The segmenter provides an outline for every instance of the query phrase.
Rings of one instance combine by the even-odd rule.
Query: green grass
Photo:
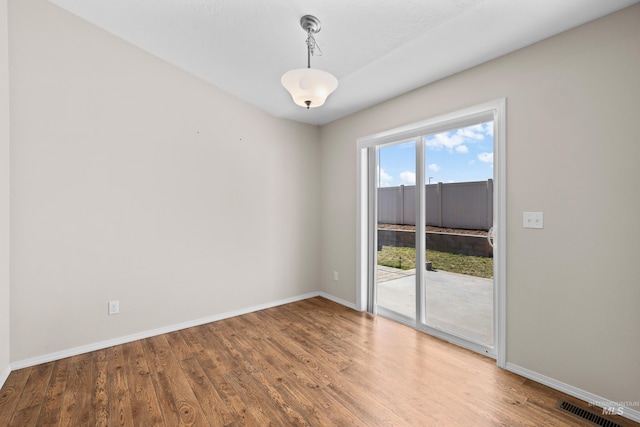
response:
[[[427,258],[432,264],[433,270],[438,270],[470,275],[478,277],[489,278],[493,278],[493,259],[488,257],[470,256],[427,250]],[[378,265],[381,265],[406,270],[415,268],[415,249],[399,247],[383,246],[382,250],[378,252]]]

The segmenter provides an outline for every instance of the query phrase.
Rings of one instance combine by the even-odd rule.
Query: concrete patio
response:
[[[483,345],[492,346],[494,341],[493,326],[493,280],[460,274],[441,271],[427,271],[426,282],[426,299],[427,325]],[[379,306],[415,320],[415,270],[402,270],[378,265],[377,276],[377,302]]]

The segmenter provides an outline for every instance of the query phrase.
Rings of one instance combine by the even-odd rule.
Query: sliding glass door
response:
[[[436,329],[489,348],[494,346],[494,288],[493,277],[494,265],[493,250],[487,237],[493,225],[493,120],[471,126],[456,128],[424,137],[425,149],[423,162],[426,174],[424,206],[426,230],[426,254],[430,269],[426,274],[424,300],[425,310],[424,325]]]
[[[401,129],[364,139],[361,152],[362,166],[367,171],[361,175],[366,188],[361,188],[362,218],[366,225],[362,227],[368,262],[362,272],[366,275],[368,310],[485,354],[496,357],[497,312],[496,305],[505,295],[496,292],[495,273],[501,271],[494,255],[495,230],[499,229],[496,208],[499,204],[494,189],[497,175],[494,165],[496,110],[488,109],[449,120],[426,122],[408,130]],[[407,137],[408,132],[418,136]]]
[[[409,323],[415,323],[416,315],[416,262],[415,199],[416,141],[405,141],[388,145],[377,147],[376,152],[377,156],[376,169],[377,222],[376,281],[376,302],[378,313]]]

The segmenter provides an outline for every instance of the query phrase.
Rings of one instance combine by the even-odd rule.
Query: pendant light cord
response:
[[[308,68],[310,68],[310,58],[312,54],[312,45],[315,45],[315,41],[312,34],[310,30],[307,31],[308,37],[306,41],[308,53]]]
[[[313,30],[312,32],[310,28],[307,32],[308,36],[306,41],[308,53],[308,68],[312,68],[310,66],[310,58],[315,55],[317,49],[318,55],[318,56],[322,56],[322,53],[316,42],[315,38],[313,35]]]

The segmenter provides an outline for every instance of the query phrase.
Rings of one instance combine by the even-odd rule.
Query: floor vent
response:
[[[605,427],[625,427],[620,424],[609,420],[605,418],[593,411],[587,410],[569,402],[564,400],[559,400],[556,405],[556,408],[581,418],[595,425]]]

